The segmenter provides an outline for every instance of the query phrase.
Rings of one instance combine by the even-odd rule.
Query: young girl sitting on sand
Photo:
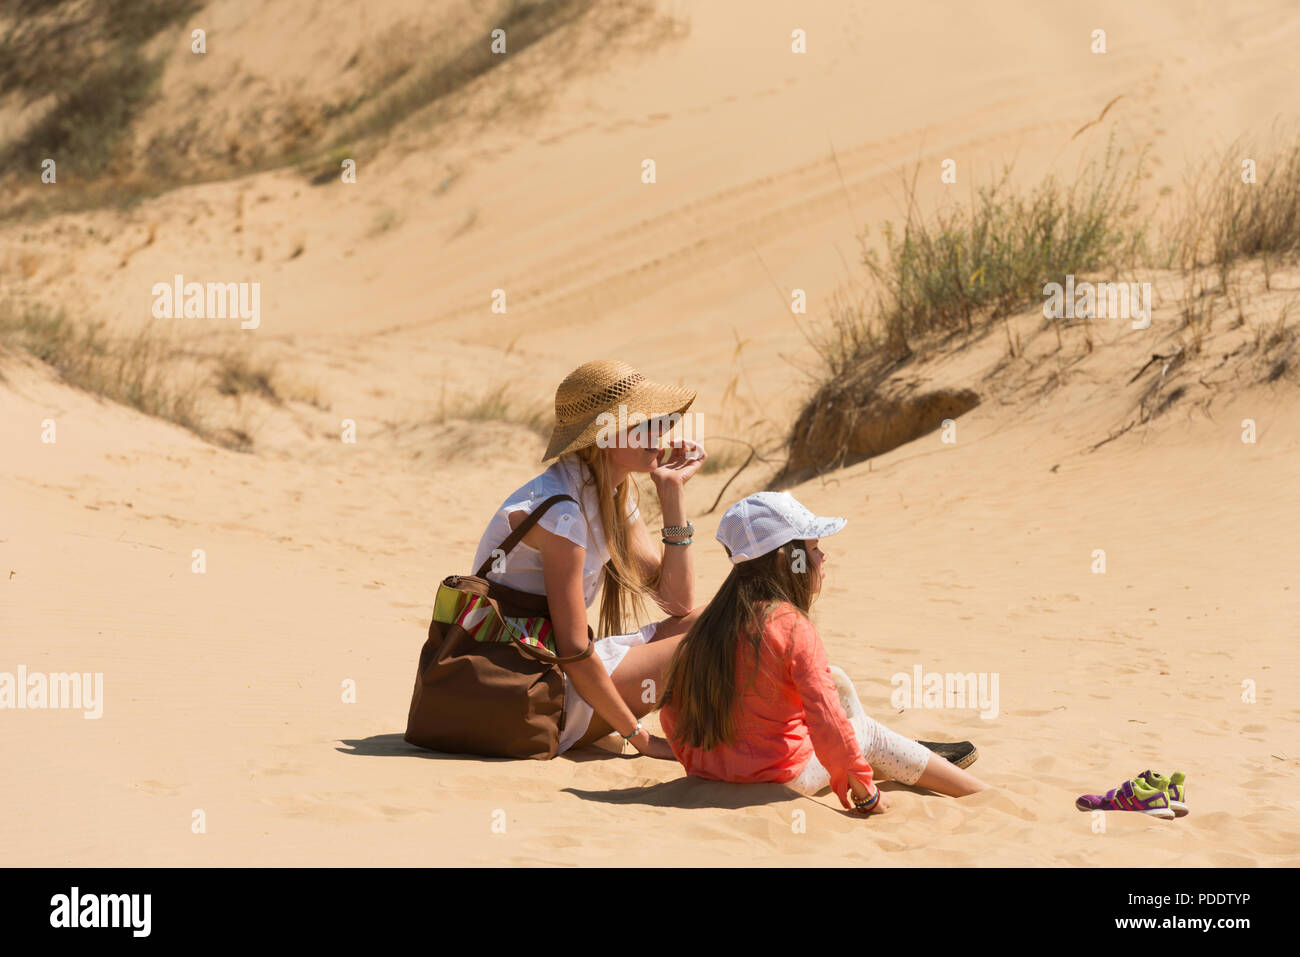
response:
[[[918,743],[893,732],[866,715],[846,674],[828,665],[824,646],[806,614],[821,585],[825,558],[817,541],[844,528],[846,519],[817,517],[787,493],[761,492],[740,501],[723,515],[717,535],[734,563],[730,575],[678,645],[666,671],[660,718],[673,752],[691,776],[734,782],[781,782],[806,795],[832,788],[845,809],[852,805],[865,813],[885,811],[889,804],[872,779],[893,779],[956,797],[984,790],[984,783]]]

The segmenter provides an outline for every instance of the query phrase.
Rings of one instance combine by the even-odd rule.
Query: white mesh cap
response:
[[[802,539],[820,539],[840,531],[847,523],[844,517],[821,517],[814,514],[787,492],[764,491],[750,495],[727,510],[721,519],[716,537],[730,552],[732,564],[760,557],[791,541]]]

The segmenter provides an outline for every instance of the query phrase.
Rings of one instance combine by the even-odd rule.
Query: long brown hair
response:
[[[639,500],[639,491],[631,474],[616,487],[612,486],[606,455],[598,446],[592,445],[574,451],[580,462],[584,483],[594,485],[600,512],[599,517],[609,552],[604,572],[600,614],[600,636],[624,633],[626,621],[635,614],[645,615],[647,597],[658,584],[659,570],[651,574],[636,561],[631,552],[628,516],[630,504]]]
[[[733,741],[738,691],[738,652],[742,641],[747,641],[755,667],[749,681],[756,679],[763,656],[763,629],[778,603],[788,602],[806,617],[819,584],[806,542],[797,539],[757,558],[735,564],[724,583],[676,648],[665,673],[659,706],[672,702],[676,719],[674,735],[688,745],[706,750]]]

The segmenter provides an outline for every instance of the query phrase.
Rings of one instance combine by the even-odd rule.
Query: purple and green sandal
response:
[[[1106,811],[1136,811],[1163,819],[1173,819],[1175,815],[1167,791],[1151,787],[1140,777],[1126,781],[1119,787],[1109,791],[1104,795],[1086,794],[1076,798],[1076,807],[1083,811],[1101,810]]]

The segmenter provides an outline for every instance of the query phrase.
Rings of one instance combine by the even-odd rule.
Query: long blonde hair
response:
[[[627,620],[633,614],[645,615],[647,597],[658,584],[660,570],[650,572],[639,565],[631,552],[628,516],[630,504],[639,501],[639,491],[632,475],[628,475],[617,487],[612,486],[606,454],[595,444],[570,452],[579,459],[584,485],[594,485],[600,512],[600,520],[609,554],[604,570],[600,617],[600,636],[624,633]]]

